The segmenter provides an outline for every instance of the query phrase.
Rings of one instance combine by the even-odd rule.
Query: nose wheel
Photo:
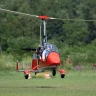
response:
[[[30,74],[26,74],[25,77],[25,79],[28,79],[29,75]]]
[[[61,75],[62,80],[65,76],[65,74],[61,74]]]
[[[55,76],[56,74],[56,69],[53,69],[52,71],[52,75]]]

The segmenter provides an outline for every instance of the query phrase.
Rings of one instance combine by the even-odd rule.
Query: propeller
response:
[[[14,14],[18,14],[26,16],[34,17],[39,18],[43,20],[52,19],[62,20],[67,21],[88,21],[86,22],[91,21],[96,21],[96,20],[91,20],[79,19],[67,19],[59,18],[55,18],[43,15],[41,16],[29,14],[15,11],[5,9],[1,8],[0,7],[0,11],[9,12]]]
[[[21,48],[21,50],[32,51],[36,51],[36,49],[34,48]]]

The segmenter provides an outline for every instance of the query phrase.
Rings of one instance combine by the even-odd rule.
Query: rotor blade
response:
[[[40,15],[42,16],[34,15],[33,15],[25,13],[14,11],[9,10],[1,8],[0,9],[1,11],[10,12],[11,13],[23,15],[33,17],[37,17],[38,18],[47,20],[48,19],[54,20],[54,19],[58,20],[69,21],[86,21],[87,22],[92,21],[96,21],[96,19],[89,20],[85,19],[78,19],[80,18],[76,19],[69,19],[71,18],[67,19],[59,18],[55,18],[47,16],[44,16]]]
[[[35,17],[39,17],[37,15],[33,15],[20,12],[14,11],[9,10],[0,8],[1,11],[10,12],[11,13],[23,15],[28,16]]]
[[[96,19],[90,19],[92,20],[86,19],[78,19],[80,18],[76,19],[69,19],[57,18],[51,18],[49,19],[54,19],[66,21],[88,21],[86,22],[92,21],[96,21]]]
[[[49,19],[53,19],[66,21],[88,21],[86,22],[91,21],[96,21],[96,19],[86,20],[88,19],[78,19],[80,18],[76,19],[69,19],[71,18],[67,19],[68,18],[65,19],[61,18],[57,18],[49,17]]]
[[[32,51],[36,51],[36,49],[34,48],[21,48],[21,50]]]

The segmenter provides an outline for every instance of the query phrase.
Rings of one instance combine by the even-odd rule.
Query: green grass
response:
[[[92,70],[88,71],[67,71],[66,77],[63,79],[61,79],[59,74],[57,74],[57,76],[53,78],[48,79],[42,78],[35,78],[27,79],[29,80],[24,79],[23,73],[13,72],[0,72],[0,96],[95,96],[96,94],[96,70]],[[35,75],[33,74],[32,74],[33,76]]]

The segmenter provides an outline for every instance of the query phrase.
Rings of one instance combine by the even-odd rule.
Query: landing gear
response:
[[[56,69],[53,69],[52,71],[52,75],[55,76],[56,74]]]
[[[37,73],[38,72],[35,72],[35,76]]]
[[[26,80],[27,79],[31,78],[30,73],[30,71],[29,70],[25,70],[24,72],[24,76]]]
[[[52,75],[55,76],[56,75],[56,71],[58,71],[59,72],[62,79],[65,77],[66,71],[64,70],[52,69]]]
[[[62,80],[65,76],[65,74],[61,74],[61,75]]]
[[[25,77],[25,79],[28,79],[29,75],[30,74],[26,74]]]
[[[64,70],[57,70],[60,74],[62,79],[65,77],[66,71]]]

